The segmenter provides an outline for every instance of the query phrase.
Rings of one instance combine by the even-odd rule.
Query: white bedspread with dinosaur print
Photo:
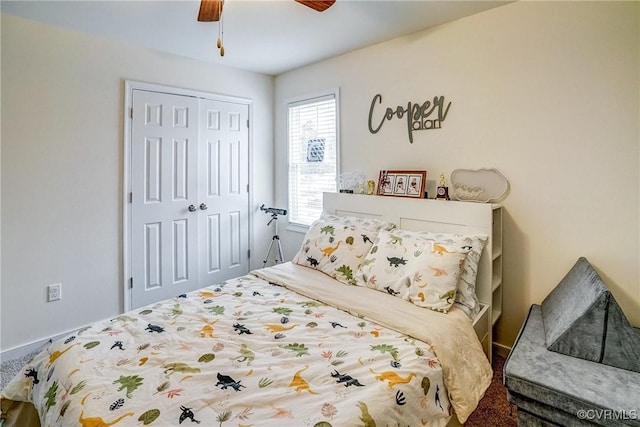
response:
[[[373,321],[368,314],[357,316],[276,284],[282,280],[282,266],[299,272],[310,269],[286,264],[257,272],[265,279],[249,275],[129,312],[110,320],[96,323],[50,345],[25,366],[23,370],[2,392],[3,398],[34,403],[43,426],[159,426],[190,425],[246,427],[251,426],[277,426],[348,427],[446,425],[453,410],[443,376],[443,367],[428,341],[407,336]],[[345,289],[352,288],[327,277],[319,282],[337,296]],[[466,386],[484,390],[486,379],[482,375]],[[296,286],[306,287],[303,278]],[[462,421],[469,414],[457,414]]]

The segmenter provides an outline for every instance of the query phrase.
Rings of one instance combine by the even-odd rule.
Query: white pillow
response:
[[[467,246],[471,248],[466,258],[461,270],[460,276],[457,283],[457,290],[455,302],[454,304],[460,308],[473,320],[480,310],[480,305],[476,293],[476,282],[480,258],[484,247],[488,240],[488,236],[484,235],[469,235],[427,232],[420,233],[427,238],[431,238],[438,242],[459,247]]]
[[[381,228],[391,228],[395,226],[389,222],[366,218],[350,217],[341,217],[333,215],[325,214],[311,225],[307,232],[300,250],[293,259],[293,263],[316,269],[343,283],[352,285],[356,284],[354,275],[371,247]]]
[[[356,276],[356,284],[380,290],[409,301],[419,306],[446,313],[455,301],[457,283],[461,270],[470,248],[442,243],[416,232],[404,230],[381,230],[369,252],[363,261]]]

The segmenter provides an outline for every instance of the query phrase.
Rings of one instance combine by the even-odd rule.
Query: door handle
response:
[[[202,210],[207,210],[208,208],[206,204],[205,203],[201,203],[199,207],[201,211]]]
[[[197,209],[195,205],[192,204],[188,206],[189,213],[190,212],[195,212]]]

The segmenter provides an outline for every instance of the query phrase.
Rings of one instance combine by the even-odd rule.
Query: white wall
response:
[[[504,203],[506,214],[504,221],[504,311],[494,339],[510,347],[531,304],[541,302],[580,256],[586,256],[602,276],[632,323],[640,327],[639,220],[640,215],[639,22],[639,4],[635,2],[517,2],[428,30],[351,53],[284,74],[276,77],[276,204],[286,205],[286,159],[284,102],[288,98],[340,86],[341,102],[341,172],[361,170],[374,179],[381,169],[427,169],[431,181],[458,168],[496,167],[509,179],[512,191]],[[370,102],[376,93],[382,94],[384,107],[424,101],[441,95],[453,103],[441,130],[414,132],[414,143],[409,145],[405,122],[397,119],[384,125],[379,134],[370,134],[367,125]],[[302,234],[282,231],[282,238],[287,257],[292,257],[302,243]]]
[[[2,213],[1,336],[0,347],[3,351],[120,313],[123,307],[122,218],[124,146],[123,129],[124,80],[128,79],[253,99],[253,155],[252,186],[255,205],[273,203],[273,77],[205,63],[134,47],[2,14]],[[254,221],[253,254],[265,252],[271,235],[261,221]],[[46,284],[63,283],[63,300],[46,303]],[[252,267],[262,265],[258,257],[253,257]]]

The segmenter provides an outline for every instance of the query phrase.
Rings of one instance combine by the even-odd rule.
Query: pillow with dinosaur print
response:
[[[448,245],[453,245],[457,247],[468,247],[470,250],[461,269],[460,276],[457,283],[457,290],[454,304],[463,310],[472,321],[482,308],[476,294],[476,279],[483,248],[488,240],[488,236],[484,235],[468,235],[430,232],[420,232],[420,235]]]
[[[354,275],[365,256],[369,251],[380,229],[390,225],[382,221],[351,217],[338,217],[325,214],[311,225],[307,232],[300,250],[293,259],[293,263],[316,269],[343,283],[352,285],[356,284]]]
[[[382,291],[409,301],[418,306],[427,308],[440,312],[447,313],[456,299],[456,285],[461,272],[461,268],[469,251],[470,247],[443,243],[418,233],[404,230],[381,230],[355,276],[357,284]]]

